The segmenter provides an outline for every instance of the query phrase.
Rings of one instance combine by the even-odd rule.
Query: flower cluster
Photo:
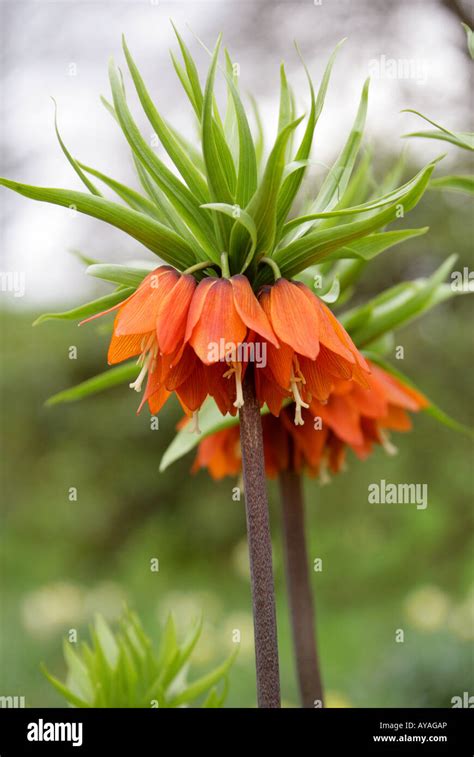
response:
[[[371,362],[371,375],[366,379],[367,386],[363,387],[355,381],[345,380],[337,381],[326,403],[314,398],[309,408],[302,411],[302,419],[306,421],[302,427],[296,427],[292,421],[292,406],[283,407],[278,419],[267,413],[262,419],[266,475],[274,477],[283,470],[305,471],[324,480],[330,471],[336,473],[344,468],[347,447],[351,448],[360,459],[365,459],[372,451],[374,444],[381,444],[390,453],[396,451],[387,435],[390,430],[404,432],[411,428],[410,412],[416,412],[428,406],[426,398],[421,394]],[[211,434],[200,443],[193,467],[193,472],[206,467],[213,478],[219,479],[227,475],[237,475],[241,469],[241,461],[238,425]]]
[[[242,378],[256,354],[266,357],[254,367],[256,390],[261,407],[266,403],[273,415],[278,416],[283,402],[289,398],[294,401],[296,425],[304,425],[302,411],[315,402],[322,405],[341,382],[357,384],[361,392],[369,386],[369,367],[338,320],[305,284],[280,278],[272,285],[265,285],[256,296],[244,275],[224,277],[208,276],[198,283],[192,274],[179,272],[169,266],[161,266],[146,276],[136,291],[124,301],[92,318],[117,310],[108,356],[109,363],[114,364],[138,355],[140,373],[130,387],[139,392],[146,377],[147,382],[140,408],[147,402],[152,413],[157,413],[174,391],[186,414],[195,416],[197,429],[197,412],[208,395],[212,396],[221,412],[234,414],[243,405]]]

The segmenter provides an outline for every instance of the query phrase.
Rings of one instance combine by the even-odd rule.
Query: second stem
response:
[[[314,609],[309,572],[309,565],[305,533],[304,506],[301,477],[298,473],[288,470],[281,472],[279,477],[283,517],[286,568],[289,602],[290,603],[294,646],[301,702],[304,709],[323,705],[323,690],[316,643],[316,633],[314,617]]]

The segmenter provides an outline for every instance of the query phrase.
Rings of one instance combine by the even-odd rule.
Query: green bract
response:
[[[385,227],[405,215],[422,197],[436,162],[427,165],[410,181],[397,187],[395,183],[367,201],[360,201],[353,177],[361,175],[359,169],[355,173],[367,111],[369,81],[363,85],[359,108],[344,147],[306,211],[301,212],[300,189],[310,164],[315,129],[322,110],[338,46],[331,55],[316,93],[308,70],[309,106],[306,115],[295,112],[295,98],[282,65],[280,75],[280,101],[277,134],[267,158],[263,160],[263,133],[256,103],[252,103],[250,118],[240,93],[233,63],[226,50],[220,64],[220,37],[211,56],[206,82],[201,83],[195,63],[180,34],[176,33],[183,62],[172,55],[173,64],[196,119],[201,143],[193,146],[166,120],[153,100],[124,39],[122,48],[139,101],[160,144],[174,168],[168,166],[140,132],[127,101],[123,79],[113,60],[108,67],[113,101],[102,100],[122,131],[130,149],[140,185],[140,192],[75,158],[67,148],[59,132],[55,115],[55,127],[61,150],[89,192],[37,187],[2,178],[0,183],[26,197],[69,207],[104,221],[126,232],[162,259],[182,271],[200,264],[196,277],[218,274],[223,252],[231,274],[245,272],[256,288],[272,278],[271,268],[262,264],[262,258],[271,258],[288,279],[321,261],[351,258],[364,261],[410,237],[425,232],[422,228],[384,231]],[[136,287],[144,276],[128,267],[93,265],[88,273],[127,287]],[[217,76],[224,78],[227,91],[225,113],[222,117],[214,92]],[[104,301],[90,304],[68,314],[45,317],[80,317],[98,312]],[[117,290],[107,302],[116,303],[130,294],[128,289]],[[117,201],[106,198],[92,178],[114,193]],[[251,124],[256,121],[255,134]]]
[[[235,658],[235,653],[214,670],[191,683],[187,682],[187,667],[202,630],[201,622],[195,624],[184,641],[179,642],[173,619],[170,615],[163,631],[159,647],[155,650],[151,641],[145,633],[135,613],[127,611],[121,620],[119,630],[114,634],[100,614],[91,630],[92,645],[82,642],[77,652],[69,641],[64,641],[64,654],[68,669],[67,680],[64,685],[43,668],[44,673],[55,688],[72,706],[82,708],[173,708],[191,705],[209,708],[221,707],[227,695],[227,674]]]

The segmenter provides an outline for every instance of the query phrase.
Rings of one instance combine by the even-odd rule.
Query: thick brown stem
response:
[[[240,409],[240,431],[249,551],[253,608],[258,706],[262,708],[280,708],[280,687],[275,602],[272,562],[272,551],[264,463],[261,421],[258,403],[256,398],[253,373],[251,369],[247,369],[243,385],[244,406]]]
[[[293,635],[294,649],[299,685],[301,702],[304,709],[323,705],[323,690],[317,650],[313,600],[309,572],[309,565],[305,535],[304,510],[301,476],[293,471],[282,471],[279,478],[283,516],[286,571]]]

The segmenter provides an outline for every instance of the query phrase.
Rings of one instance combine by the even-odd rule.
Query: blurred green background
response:
[[[39,671],[40,660],[57,676],[63,676],[62,638],[73,627],[83,639],[96,610],[112,620],[120,614],[123,600],[137,610],[150,636],[156,636],[170,609],[184,632],[194,616],[203,611],[206,624],[191,677],[228,656],[234,628],[242,631],[241,651],[230,677],[229,706],[256,705],[250,596],[243,502],[232,501],[233,479],[214,484],[205,473],[190,475],[191,455],[160,475],[157,468],[162,454],[171,440],[180,411],[173,399],[159,415],[159,430],[151,430],[148,411],[136,417],[137,396],[124,386],[80,402],[46,408],[43,402],[54,393],[104,370],[108,336],[97,322],[79,329],[74,323],[51,322],[34,329],[30,326],[38,312],[3,312],[4,366],[2,373],[3,429],[2,464],[4,500],[2,552],[1,694],[25,696],[27,706],[57,707],[64,704]],[[306,481],[307,523],[311,559],[323,558],[323,572],[312,574],[324,681],[330,706],[405,706],[450,707],[452,698],[472,688],[473,583],[471,521],[472,442],[426,416],[420,416],[411,435],[397,435],[398,456],[389,457],[380,449],[363,465],[350,455],[348,470],[323,488],[315,481]],[[458,297],[401,331],[394,342],[405,347],[405,359],[396,364],[431,398],[462,423],[472,424],[472,311],[468,297]],[[428,274],[451,252],[459,253],[458,271],[468,264],[473,227],[469,203],[461,196],[431,192],[410,217],[408,226],[431,225],[428,235],[383,254],[365,272],[355,296],[361,300],[402,279]],[[270,487],[283,699],[286,706],[298,706],[285,591],[278,492],[274,481]],[[427,482],[429,507],[423,511],[411,505],[368,505],[367,485],[382,478],[392,482]],[[69,487],[77,487],[77,501],[68,501]],[[159,573],[149,570],[152,558],[159,558]],[[404,629],[404,643],[395,642],[396,629]],[[77,360],[67,357],[70,345],[77,346]]]

